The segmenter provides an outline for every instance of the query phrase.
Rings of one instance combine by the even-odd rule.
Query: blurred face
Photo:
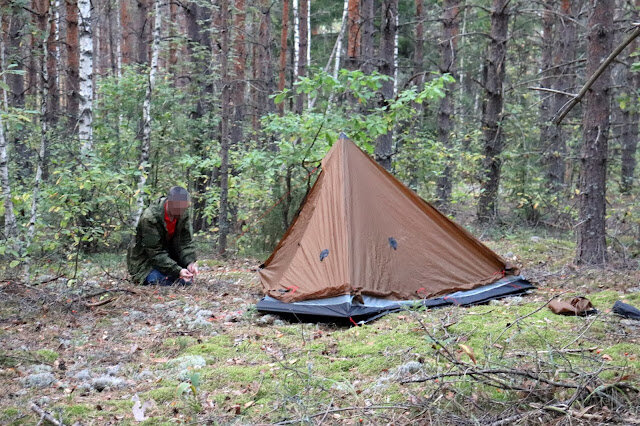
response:
[[[167,200],[166,204],[167,208],[167,212],[173,217],[177,217],[177,218],[181,217],[188,208],[190,204],[189,201],[175,201]]]

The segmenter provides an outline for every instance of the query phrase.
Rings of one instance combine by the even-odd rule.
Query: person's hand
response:
[[[184,280],[185,281],[191,281],[194,275],[187,269],[181,269],[180,273],[179,278]]]
[[[193,262],[187,266],[187,270],[193,274],[193,276],[197,275],[199,273],[198,270],[197,262]]]

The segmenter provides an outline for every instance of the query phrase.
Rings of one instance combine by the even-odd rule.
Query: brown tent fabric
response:
[[[260,268],[259,273],[265,294],[285,302],[331,297],[347,294],[361,294],[397,300],[428,298],[473,288],[496,281],[504,276],[516,273],[506,262],[462,228],[450,220],[391,175],[348,139],[341,138],[331,149],[322,161],[322,170],[298,215],[269,258]]]
[[[569,302],[555,299],[548,303],[548,307],[553,313],[561,315],[588,315],[595,312],[594,308],[590,300],[584,297],[573,297]]]

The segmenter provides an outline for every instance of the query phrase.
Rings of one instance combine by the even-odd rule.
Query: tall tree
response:
[[[387,102],[394,97],[395,56],[394,55],[396,38],[397,26],[398,0],[384,0],[382,6],[380,53],[381,64],[380,69],[381,74],[387,75],[391,78],[383,82],[381,92],[383,105],[387,106]],[[389,129],[387,133],[379,137],[376,143],[375,154],[376,161],[387,170],[391,170],[392,159],[393,155],[393,129]]]
[[[504,98],[503,87],[506,65],[506,52],[508,36],[508,26],[510,14],[509,6],[510,0],[493,0],[491,15],[491,22],[490,39],[487,57],[485,64],[485,77],[483,83],[485,91],[485,99],[483,103],[482,123],[483,145],[483,177],[477,211],[478,219],[482,222],[490,221],[496,218],[497,212],[497,200],[501,171],[501,156],[503,148],[502,115]]]
[[[220,129],[220,169],[219,173],[220,183],[220,191],[219,228],[218,251],[220,255],[225,255],[227,247],[227,239],[229,232],[229,221],[228,217],[229,207],[228,192],[229,174],[229,139],[230,135],[231,107],[230,75],[229,71],[228,58],[230,51],[229,24],[229,0],[220,0],[220,18],[221,22],[220,49],[221,51],[220,60],[222,87],[222,99]]]
[[[585,96],[582,118],[583,124],[583,142],[580,158],[580,175],[578,187],[579,195],[579,221],[577,227],[577,247],[576,264],[604,264],[607,259],[605,233],[607,153],[610,121],[610,71],[608,67],[593,84]],[[607,0],[594,0],[591,14],[588,24],[588,38],[586,76],[592,76],[601,63],[611,52],[613,36],[613,11]]]
[[[459,0],[444,0],[443,4],[442,25],[442,37],[440,42],[441,58],[439,70],[442,74],[448,73],[456,78],[457,44],[459,32]],[[438,140],[446,150],[450,151],[452,147],[451,139],[454,126],[452,118],[453,114],[455,88],[454,83],[449,83],[446,94],[440,101],[437,119],[437,126]],[[440,206],[446,208],[450,202],[452,190],[452,177],[454,160],[447,151],[443,174],[437,180],[436,198]]]
[[[145,185],[149,171],[149,160],[151,145],[151,103],[154,92],[158,68],[158,61],[160,50],[160,45],[162,22],[162,17],[160,5],[161,0],[155,0],[154,13],[154,22],[151,61],[149,69],[148,82],[146,89],[143,107],[143,115],[142,138],[140,159],[138,167],[141,171],[138,182],[137,194],[136,211],[133,217],[133,227],[136,227],[144,208],[144,193]]]
[[[78,135],[81,145],[81,152],[88,155],[93,149],[93,57],[93,40],[91,8],[90,0],[78,0],[79,22],[79,49],[80,53],[79,64],[79,106]]]
[[[308,55],[308,33],[307,29],[308,23],[308,16],[309,0],[299,0],[299,4],[300,6],[298,16],[299,16],[298,23],[298,43],[299,43],[297,52],[298,56],[297,61],[297,67],[296,76],[301,77],[306,75]],[[301,93],[296,97],[295,111],[299,114],[303,113],[305,95]]]
[[[575,0],[562,0],[560,11],[556,20],[554,33],[557,37],[557,42],[553,44],[553,70],[548,70],[556,75],[551,82],[551,88],[556,91],[551,94],[552,103],[551,111],[554,115],[567,101],[566,93],[572,89],[575,83],[575,74],[573,66],[577,53],[577,39],[576,18],[577,14],[573,10],[579,10],[580,2]],[[543,134],[542,146],[544,151],[543,158],[546,164],[546,175],[549,186],[552,190],[556,191],[564,185],[566,154],[567,149],[566,142],[567,134],[562,127],[554,123],[545,123],[542,128]]]
[[[360,51],[361,33],[360,10],[361,0],[348,0],[348,26],[347,49],[347,57],[345,63],[347,69],[354,70],[358,68],[358,59]]]
[[[66,83],[67,111],[71,123],[75,125],[79,112],[79,40],[78,17],[78,5],[77,0],[65,0],[66,8],[66,42],[65,44],[67,51]]]
[[[624,130],[622,139],[621,156],[621,177],[620,190],[624,193],[629,193],[633,187],[636,167],[636,157],[639,133],[638,123],[640,122],[640,104],[638,101],[640,86],[640,72],[627,72],[625,85],[628,91],[629,104],[624,113]],[[635,54],[640,46],[638,39],[635,39],[629,47],[628,63],[630,64],[636,61]],[[632,13],[632,21],[637,23],[640,18],[640,0],[636,0],[634,9]]]
[[[4,238],[6,239],[14,237],[17,235],[17,226],[11,192],[11,185],[9,177],[9,161],[7,151],[7,141],[5,137],[2,115],[0,113],[0,186],[2,187],[2,191],[4,206]]]
[[[259,118],[266,113],[270,113],[275,111],[275,106],[272,99],[270,99],[269,94],[274,93],[275,89],[273,72],[272,53],[271,4],[270,0],[261,0],[260,8],[257,13],[258,27],[257,37],[253,45],[253,77],[256,82],[251,88],[253,95],[254,110],[252,123],[254,131],[258,132],[260,128]]]
[[[282,17],[282,24],[280,44],[279,71],[278,90],[281,91],[285,90],[286,81],[287,47],[289,22],[289,0],[283,0]],[[279,114],[284,115],[284,101],[278,105]]]
[[[366,74],[370,74],[375,68],[374,64],[375,50],[374,44],[375,22],[375,5],[374,0],[361,0],[361,13],[362,17],[361,22],[361,28],[362,35],[360,45],[360,69]]]

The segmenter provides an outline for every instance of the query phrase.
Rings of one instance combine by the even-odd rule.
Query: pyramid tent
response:
[[[380,301],[445,300],[447,295],[474,290],[496,282],[506,283],[509,288],[498,293],[522,291],[527,285],[503,259],[412,191],[380,166],[348,139],[341,136],[322,161],[322,170],[293,222],[269,258],[258,271],[266,296],[258,305],[260,311],[315,313],[317,309],[309,311],[306,307],[349,303],[344,315],[351,316],[354,306],[366,305],[365,299],[377,306],[373,313],[386,310],[379,307]],[[382,302],[384,306],[399,307],[398,303]],[[300,312],[295,306],[305,306]]]

